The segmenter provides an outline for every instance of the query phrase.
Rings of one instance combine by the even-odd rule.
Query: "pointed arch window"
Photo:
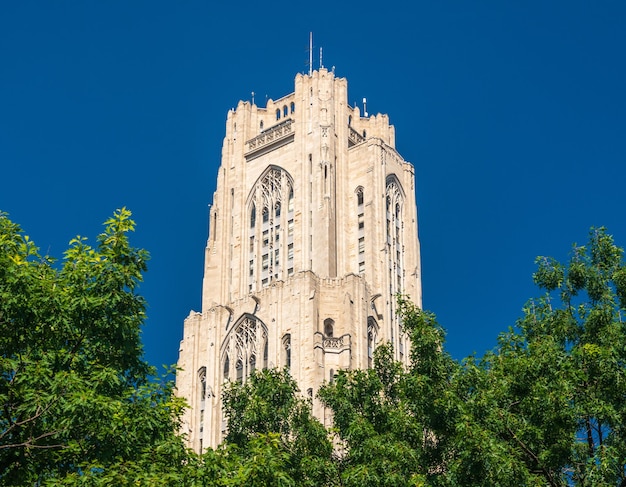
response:
[[[258,366],[257,359],[262,353],[263,359],[262,367],[267,369],[267,329],[261,321],[251,316],[244,316],[228,335],[223,345],[223,374],[224,380],[236,380],[243,383],[247,377],[256,370]],[[230,363],[231,357],[236,357],[235,370],[230,370]]]
[[[324,335],[329,338],[334,336],[334,320],[330,318],[328,318],[324,320]]]
[[[365,271],[365,226],[364,203],[364,197],[363,188],[359,186],[356,190],[357,210],[357,225],[358,251],[357,255],[358,269],[359,274],[363,274]]]
[[[283,361],[286,368],[289,369],[291,368],[291,334],[285,334],[282,340],[283,352]]]
[[[223,374],[224,380],[225,380],[229,379],[230,373],[230,359],[228,355],[226,355],[224,362],[223,370]]]
[[[401,330],[395,307],[396,295],[403,292],[404,283],[403,246],[403,214],[404,192],[399,181],[395,175],[389,175],[386,181],[386,228],[387,250],[386,254],[388,258],[390,303],[391,303],[390,312],[390,336],[394,349],[399,353],[400,349],[403,345],[400,341]]]
[[[206,380],[206,367],[201,367],[198,372],[198,378],[200,386],[199,388],[200,400],[202,405],[201,409],[203,409],[203,404],[205,400],[206,396],[207,387]]]
[[[367,332],[367,350],[368,364],[368,368],[373,368],[373,355],[376,343],[378,330],[378,325],[375,319],[372,316],[368,317]]]
[[[249,292],[269,285],[272,281],[286,278],[293,270],[293,252],[288,252],[288,247],[293,245],[294,205],[294,199],[293,180],[287,172],[277,166],[270,166],[259,179],[251,191],[249,198],[250,211],[253,212],[255,208],[262,208],[261,222],[251,220],[249,237],[259,236],[259,242],[255,245],[254,241],[250,240],[248,261],[250,265],[249,271],[248,286]]]

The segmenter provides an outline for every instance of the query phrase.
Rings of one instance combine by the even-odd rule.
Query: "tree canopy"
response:
[[[334,381],[321,387],[317,396],[334,421],[330,431],[312,416],[310,398],[303,397],[286,369],[257,371],[244,381],[227,385],[222,400],[229,428],[223,445],[198,455],[184,447],[184,438],[178,435],[184,402],[175,396],[171,380],[158,379],[144,359],[140,337],[146,304],[137,291],[149,257],[147,251],[131,247],[128,236],[135,228],[129,211],[121,208],[106,222],[94,248],[82,236],[73,239],[61,262],[40,254],[34,243],[2,212],[0,219],[0,485],[168,486],[447,486],[626,486],[626,271],[621,250],[603,228],[592,229],[587,246],[574,245],[569,262],[563,264],[549,257],[538,257],[534,281],[544,294],[527,302],[517,323],[499,337],[497,347],[483,356],[456,361],[445,351],[445,332],[433,315],[398,297],[403,330],[411,342],[411,364],[408,368],[394,361],[390,343],[379,343],[371,369],[339,371]]]
[[[143,455],[166,456],[171,463],[184,452],[182,441],[175,433],[183,402],[172,396],[172,383],[149,380],[154,371],[144,360],[139,330],[145,316],[145,301],[136,291],[149,257],[147,251],[130,246],[128,235],[135,228],[129,210],[121,209],[105,222],[104,232],[98,236],[96,247],[91,247],[83,236],[72,239],[61,263],[40,254],[34,243],[4,214],[0,214],[0,405],[0,484],[5,485],[33,485],[63,483],[112,475],[111,465],[117,465],[117,473],[150,466]]]

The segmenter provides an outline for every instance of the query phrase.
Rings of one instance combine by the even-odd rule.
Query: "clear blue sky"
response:
[[[626,1],[452,1],[318,2],[106,1],[27,1],[0,3],[0,208],[21,225],[45,253],[60,257],[70,239],[80,233],[94,242],[104,220],[118,207],[129,206],[139,226],[133,242],[151,251],[150,269],[140,290],[150,303],[143,337],[148,360],[155,365],[175,363],[184,317],[200,307],[204,247],[207,236],[207,206],[212,200],[227,110],[255,92],[258,105],[292,92],[295,74],[306,70],[308,35],[313,31],[317,65],[319,47],[323,47],[323,64],[348,79],[351,104],[367,96],[369,113],[386,112],[395,126],[397,149],[416,169],[425,307],[435,312],[448,333],[448,349],[457,359],[494,347],[497,334],[515,323],[526,300],[540,293],[532,285],[533,260],[540,253],[566,260],[572,242],[584,243],[590,226],[606,225],[621,246],[626,245]]]

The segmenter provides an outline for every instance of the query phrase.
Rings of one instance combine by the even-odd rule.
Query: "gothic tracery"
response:
[[[277,166],[270,166],[251,191],[249,201],[250,228],[249,241],[249,267],[248,290],[252,291],[266,286],[275,279],[284,279],[294,272],[293,246],[294,208],[293,200],[294,196],[292,178],[287,172]],[[262,218],[257,218],[258,207],[261,209]],[[283,205],[287,207],[287,212],[283,212]]]

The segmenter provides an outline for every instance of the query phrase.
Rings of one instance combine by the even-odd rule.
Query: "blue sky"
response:
[[[607,226],[619,245],[626,246],[626,3],[621,1],[494,1],[464,2],[447,0],[409,3],[403,1],[336,3],[167,1],[61,1],[0,3],[0,209],[20,224],[44,252],[60,258],[70,239],[79,233],[94,242],[103,221],[122,205],[132,209],[138,228],[132,242],[151,251],[152,259],[141,292],[150,303],[143,337],[148,361],[156,365],[176,362],[184,317],[200,307],[204,247],[207,236],[207,206],[212,200],[227,110],[255,91],[258,105],[292,92],[295,74],[306,70],[309,31],[314,34],[316,68],[322,46],[324,65],[348,80],[350,103],[367,98],[368,113],[387,113],[396,128],[396,149],[415,166],[422,256],[424,307],[434,312],[448,332],[448,349],[456,359],[494,347],[498,333],[515,324],[527,299],[540,294],[531,279],[537,254],[567,259],[572,242],[584,243],[590,226]]]

